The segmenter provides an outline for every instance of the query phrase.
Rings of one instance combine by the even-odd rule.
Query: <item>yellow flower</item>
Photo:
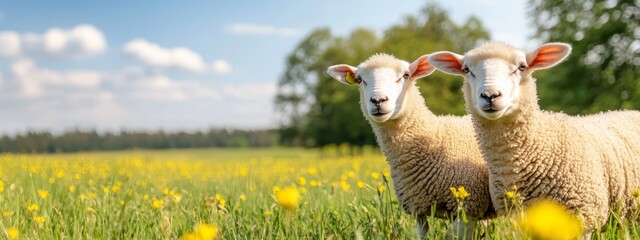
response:
[[[0,180],[0,193],[4,192],[4,182]]]
[[[241,194],[239,197],[240,200],[242,201],[246,201],[246,195],[245,194]]]
[[[58,178],[63,178],[65,174],[64,175],[64,171],[60,170],[59,170],[56,175]]]
[[[55,183],[56,179],[55,181],[55,178],[49,178],[48,182],[51,184]]]
[[[272,189],[273,192],[275,193],[281,190],[282,189],[278,186],[274,186]]]
[[[344,191],[348,191],[351,187],[346,181],[341,181],[340,184],[342,190]]]
[[[149,195],[148,194],[144,194],[143,196],[143,200],[145,200],[145,201],[149,199]]]
[[[94,185],[94,181],[91,179],[90,178],[87,182],[87,183],[89,186],[93,186]]]
[[[318,186],[318,182],[314,181],[316,180],[311,180],[309,184],[310,184],[310,186],[314,187]]]
[[[272,215],[272,212],[268,210],[265,210],[263,213],[264,216],[268,216]]]
[[[120,190],[120,186],[116,185],[114,186],[112,186],[111,191],[114,192],[114,193],[119,191]]]
[[[518,223],[519,227],[534,238],[537,239],[556,239],[560,240],[569,239],[576,239],[581,236],[583,229],[580,221],[576,216],[572,215],[561,205],[550,200],[540,200],[525,210],[524,216],[518,219]]]
[[[37,191],[39,196],[41,197],[39,198],[46,199],[49,197],[49,192],[45,190],[40,189]]]
[[[376,172],[372,172],[371,175],[372,178],[376,180],[380,178],[380,174]]]
[[[71,185],[73,186],[69,186],[68,190],[69,188],[69,192],[75,192],[75,186]]]
[[[91,213],[96,213],[95,209],[94,209],[91,207],[87,207],[87,211]]]
[[[14,212],[12,211],[6,211],[2,213],[2,217],[4,218],[8,218],[13,216],[14,214]]]
[[[383,185],[379,185],[381,186],[378,186],[377,191],[381,193],[383,193],[386,189],[387,188]]]
[[[363,183],[365,182],[359,181],[358,180],[356,184],[358,188],[364,188],[365,184]]]
[[[317,168],[313,167],[311,167],[307,169],[307,173],[311,175],[317,175],[318,171],[317,172]]]
[[[355,178],[355,172],[353,171],[349,171],[347,174],[347,176],[351,178]]]
[[[214,224],[200,224],[197,228],[195,232],[199,237],[199,239],[203,239],[201,240],[207,239],[207,240],[216,238],[217,230]]]
[[[167,188],[166,187],[163,191],[164,196],[165,195],[168,195],[170,190]]]
[[[636,198],[640,197],[640,189],[636,189],[632,191],[632,195],[635,199]]]
[[[240,171],[240,174],[239,175],[243,177],[247,176],[248,174],[248,170],[246,168],[242,168]]]
[[[88,192],[90,193],[87,193],[87,197],[92,199],[96,199],[97,197],[98,196],[94,193],[92,192]]]
[[[46,220],[44,216],[34,216],[33,219],[33,221],[39,224],[43,224]]]
[[[120,200],[120,205],[123,206],[125,205],[125,201],[124,200]]]
[[[298,205],[300,201],[301,197],[299,192],[297,188],[286,188],[275,193],[275,197],[280,206],[288,210],[294,210]]]
[[[174,193],[172,195],[171,193],[172,201],[175,203],[173,204],[178,204],[180,202],[182,198],[180,194]]]
[[[303,177],[299,177],[297,183],[301,186],[305,186],[306,184],[306,179]]]
[[[515,192],[513,191],[510,191],[506,192],[506,197],[509,199],[514,199],[515,197]]]
[[[20,234],[19,230],[13,227],[11,227],[7,229],[7,234],[10,240],[14,240],[19,238]]]
[[[456,189],[455,187],[451,187],[450,190],[452,193],[452,194],[456,200],[463,200],[469,196],[470,194],[465,190],[463,186],[461,186]]]
[[[27,210],[30,212],[33,212],[39,210],[39,206],[36,204],[31,204],[27,206]]]
[[[156,209],[158,209],[162,207],[164,203],[164,201],[162,200],[155,199],[151,201],[151,206]]]

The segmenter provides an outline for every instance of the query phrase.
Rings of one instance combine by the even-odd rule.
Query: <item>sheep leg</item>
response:
[[[460,217],[456,217],[447,233],[447,239],[473,239],[473,234],[477,223],[477,219],[473,219],[467,218],[467,222],[464,222],[462,218]]]
[[[427,215],[421,214],[423,215],[418,215],[416,219],[417,227],[418,235],[419,233],[419,238],[420,240],[425,239],[425,237],[427,233],[429,228],[427,220]]]

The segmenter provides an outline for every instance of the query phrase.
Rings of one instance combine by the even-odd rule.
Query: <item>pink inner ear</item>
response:
[[[462,66],[456,57],[452,55],[446,54],[444,55],[437,55],[435,59],[437,61],[442,63],[447,67],[445,68],[450,69],[454,71],[460,71],[462,68]]]
[[[563,55],[564,49],[560,47],[546,47],[548,48],[541,49],[537,52],[536,56],[530,64],[529,63],[530,67],[535,67],[541,65],[541,66],[545,66],[553,63],[560,60],[560,59]]]
[[[424,58],[420,60],[417,67],[413,73],[412,75],[417,75],[430,71],[432,68],[432,66],[431,66],[426,58]]]

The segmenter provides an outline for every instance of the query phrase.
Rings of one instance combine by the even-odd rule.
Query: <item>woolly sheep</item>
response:
[[[640,111],[615,111],[585,116],[569,116],[563,113],[543,111],[539,107],[535,80],[531,75],[533,71],[552,67],[566,58],[571,51],[571,46],[563,43],[548,43],[529,53],[500,42],[489,42],[461,56],[450,52],[438,52],[431,55],[429,59],[433,66],[447,73],[461,75],[465,78],[463,89],[467,110],[472,116],[473,124],[482,153],[489,166],[490,188],[493,202],[499,214],[505,214],[506,192],[515,189],[524,199],[524,206],[529,205],[543,198],[549,198],[559,202],[581,217],[587,235],[597,228],[605,225],[611,210],[620,212],[623,217],[637,216],[638,208],[631,192],[640,188]],[[567,79],[579,84],[579,79]]]
[[[422,239],[428,230],[427,219],[431,212],[431,206],[435,204],[435,217],[446,218],[456,214],[457,204],[449,188],[463,186],[471,194],[464,202],[464,207],[468,221],[466,226],[458,217],[449,231],[448,236],[461,236],[466,233],[467,239],[471,237],[477,220],[485,219],[495,213],[491,204],[488,186],[488,170],[477,145],[469,116],[460,117],[448,116],[435,116],[427,107],[424,100],[415,84],[415,80],[429,75],[435,70],[427,60],[427,55],[421,57],[411,64],[386,54],[377,54],[372,56],[356,68],[345,64],[330,66],[327,71],[334,78],[345,84],[358,85],[360,89],[360,105],[365,117],[372,127],[378,142],[388,160],[390,168],[397,199],[405,211],[416,216],[419,234]]]

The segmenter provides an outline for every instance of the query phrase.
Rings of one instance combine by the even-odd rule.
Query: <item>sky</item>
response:
[[[141,130],[195,131],[211,128],[243,128],[256,129],[276,127],[280,118],[274,110],[273,103],[278,80],[285,69],[285,58],[308,33],[319,27],[329,27],[335,35],[345,35],[359,26],[371,29],[380,35],[390,26],[401,23],[404,16],[417,14],[428,1],[410,0],[387,1],[341,0],[305,1],[290,0],[256,1],[241,0],[233,1],[163,1],[159,0],[113,1],[60,1],[0,0],[0,134],[12,134],[44,130],[56,133],[77,129],[96,129],[100,131]],[[530,38],[533,29],[529,27],[525,0],[462,0],[437,2],[459,24],[472,15],[479,17],[494,39],[529,49],[533,48]]]

